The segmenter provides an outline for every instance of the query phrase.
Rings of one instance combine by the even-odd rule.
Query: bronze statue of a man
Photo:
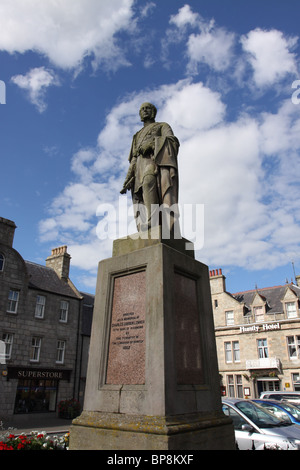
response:
[[[170,126],[164,122],[155,122],[157,110],[153,104],[149,103],[145,103],[141,105],[139,114],[143,123],[144,121],[144,127],[134,135],[130,152],[129,157],[130,166],[121,191],[122,195],[129,189],[131,189],[134,212],[138,230],[147,229],[159,224],[158,219],[155,215],[159,206],[174,209],[178,204],[178,171],[177,158],[179,146],[179,141],[174,135]],[[174,218],[179,218],[177,213]]]

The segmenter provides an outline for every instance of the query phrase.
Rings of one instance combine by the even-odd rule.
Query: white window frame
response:
[[[65,300],[61,300],[63,301],[60,301],[60,308],[59,321],[63,323],[67,323],[68,319],[69,306],[69,302]]]
[[[295,301],[291,301],[293,302],[286,302],[285,305],[286,313],[286,317],[289,319],[297,318],[298,317],[297,306]],[[291,310],[288,308],[290,307],[293,306],[294,308],[295,309]]]
[[[235,363],[240,362],[240,350],[239,341],[230,341],[224,343],[225,355],[225,361],[226,363],[230,363],[234,362]]]
[[[13,342],[13,334],[11,333],[3,333],[2,338],[2,339],[5,344],[5,359],[11,359],[12,350]]]
[[[234,325],[234,311],[232,310],[227,310],[229,311],[225,311],[225,316],[226,326],[229,326]]]
[[[32,337],[31,346],[30,358],[30,362],[39,362],[40,357],[41,345],[41,338],[39,337]]]
[[[7,312],[16,314],[17,313],[19,298],[19,291],[15,289],[11,289],[9,290],[8,301]]]
[[[296,360],[300,359],[300,335],[292,335],[287,337],[288,356],[290,360]],[[292,338],[292,342],[289,341],[290,338]],[[294,349],[294,351],[291,355],[291,353]]]
[[[66,347],[66,341],[64,340],[57,340],[57,352],[56,363],[59,364],[64,364],[65,351]]]
[[[253,307],[254,320],[257,324],[258,323],[264,322],[264,318],[265,310],[264,306],[260,305],[258,305]],[[257,313],[258,311],[262,313]]]
[[[269,356],[267,340],[267,338],[258,338],[257,341],[258,355],[259,359],[264,358],[268,358]]]
[[[46,297],[41,295],[37,295],[36,299],[35,314],[35,318],[43,319],[44,318],[45,306],[46,301]]]

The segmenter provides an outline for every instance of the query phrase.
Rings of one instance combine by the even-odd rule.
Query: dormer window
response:
[[[264,321],[264,306],[255,306],[257,307],[253,307],[253,311],[255,322],[259,323]]]
[[[291,319],[292,318],[296,318],[297,316],[297,307],[296,302],[286,302],[285,305],[287,318]]]

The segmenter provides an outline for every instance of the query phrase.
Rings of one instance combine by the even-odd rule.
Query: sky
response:
[[[140,105],[148,100],[158,108],[156,120],[168,122],[179,140],[179,199],[183,236],[195,242],[195,258],[212,269],[222,269],[230,293],[288,283],[300,272],[300,49],[299,28],[300,4],[298,0],[48,0],[0,0],[0,142],[1,172],[0,215],[17,223],[13,247],[26,259],[43,265],[52,248],[66,244],[72,258],[70,276],[79,291],[95,293],[98,261],[112,256],[112,240],[135,232],[130,196],[119,195],[128,167],[128,158],[132,137],[142,126],[138,113]]]

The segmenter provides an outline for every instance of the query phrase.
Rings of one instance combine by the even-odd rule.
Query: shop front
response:
[[[59,385],[61,380],[65,380],[70,381],[71,370],[49,369],[26,368],[18,367],[8,367],[7,376],[7,380],[14,379],[18,379],[15,398],[14,409],[14,414],[56,412]]]

